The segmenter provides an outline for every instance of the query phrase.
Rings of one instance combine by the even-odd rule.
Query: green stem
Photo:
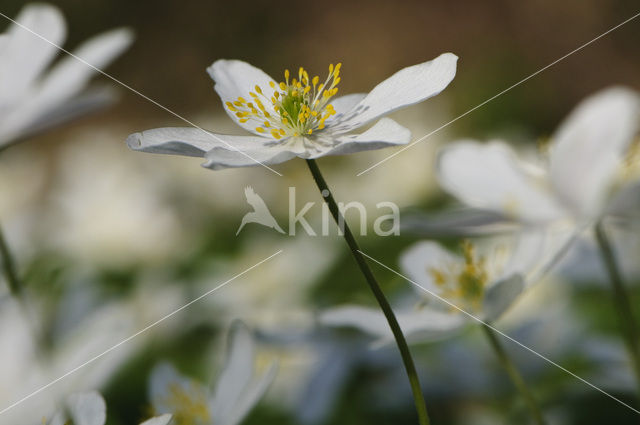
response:
[[[419,420],[420,425],[429,425],[430,423],[425,402],[422,394],[421,387],[414,363],[407,343],[393,311],[390,305],[362,254],[356,241],[328,187],[315,160],[310,159],[306,161],[310,171],[334,219],[340,228],[344,228],[344,237],[358,265],[386,318],[391,329],[402,358],[410,383]]]
[[[10,291],[16,298],[21,299],[23,287],[17,275],[15,268],[15,263],[9,249],[1,227],[0,228],[0,255],[2,262],[2,268],[9,287]]]
[[[524,399],[534,419],[538,425],[544,425],[545,422],[540,409],[531,392],[525,382],[501,344],[497,336],[489,325],[483,323],[482,327],[494,351],[503,367],[509,376],[512,382]]]
[[[638,394],[640,397],[640,351],[637,325],[634,317],[629,295],[624,284],[612,247],[602,223],[602,221],[595,226],[595,231],[602,258],[608,273],[613,291],[613,298],[619,318],[621,332],[631,358],[634,371],[636,376]]]

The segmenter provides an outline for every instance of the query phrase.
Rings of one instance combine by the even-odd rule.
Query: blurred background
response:
[[[327,237],[287,236],[250,224],[236,237],[241,218],[249,209],[242,191],[251,184],[282,224],[288,219],[288,188],[295,185],[299,209],[308,200],[318,203],[307,216],[314,227],[321,224],[320,197],[302,160],[278,165],[282,178],[260,167],[212,172],[200,167],[200,159],[151,155],[129,151],[124,142],[128,134],[150,128],[187,125],[176,117],[120,86],[120,100],[108,109],[13,145],[0,154],[0,219],[26,285],[34,320],[20,321],[6,289],[0,288],[0,369],[0,398],[5,406],[70,369],[280,249],[284,252],[259,270],[247,274],[132,342],[16,408],[16,417],[47,418],[51,400],[79,390],[100,389],[108,403],[108,425],[131,424],[149,416],[148,375],[156,361],[171,360],[182,372],[206,383],[212,381],[220,367],[225,328],[238,317],[255,330],[263,347],[261,356],[280,358],[280,371],[264,402],[249,417],[245,424],[416,424],[408,385],[395,347],[369,350],[369,340],[358,334],[332,331],[316,326],[317,312],[343,302],[374,303],[345,245],[335,232]],[[639,12],[637,2],[617,0],[521,1],[369,1],[300,3],[196,1],[54,0],[68,22],[68,49],[105,30],[126,25],[136,32],[135,44],[106,71],[176,113],[211,131],[242,134],[224,113],[205,68],[220,57],[246,60],[278,79],[285,68],[303,67],[323,76],[329,63],[343,62],[341,93],[365,92],[397,70],[451,51],[460,57],[456,79],[441,95],[392,116],[419,138]],[[405,210],[440,211],[454,205],[437,187],[432,168],[436,147],[463,136],[483,140],[499,137],[531,148],[546,138],[579,100],[602,87],[620,84],[640,89],[639,21],[633,21],[458,121],[427,140],[360,177],[355,175],[391,153],[390,149],[319,160],[338,200],[362,202],[375,212],[375,203],[392,200]],[[497,327],[634,406],[638,404],[603,272],[581,273],[580,262],[540,283]],[[478,330],[471,328],[456,338],[413,347],[434,424],[468,424],[527,423],[528,413]],[[559,424],[638,423],[637,414],[515,346],[507,345],[551,420]],[[394,267],[400,252],[420,238],[404,233],[398,237],[379,237],[372,233],[359,238],[365,252]],[[638,234],[618,233],[616,242],[629,257],[628,278],[634,281]],[[388,294],[407,294],[407,284],[382,269],[374,269]],[[14,17],[24,5],[22,1],[4,0],[0,12]],[[32,376],[40,361],[48,365],[39,376]],[[635,305],[640,307],[640,291],[634,287]],[[22,335],[37,334],[35,343]]]

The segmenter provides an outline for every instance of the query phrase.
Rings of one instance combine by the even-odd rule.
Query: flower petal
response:
[[[202,165],[213,170],[229,168],[255,166],[260,165],[272,165],[281,163],[289,160],[297,156],[303,156],[305,151],[294,144],[285,142],[262,142],[262,145],[256,143],[253,148],[233,150],[222,146],[213,148],[204,155],[207,161]],[[246,142],[257,139],[266,140],[258,137],[246,137]],[[230,136],[224,136],[231,142]],[[244,136],[234,136],[239,139]]]
[[[410,131],[389,118],[382,118],[373,126],[363,133],[355,135],[338,135],[334,137],[329,133],[326,145],[333,146],[328,149],[321,149],[316,153],[312,153],[310,157],[315,158],[327,155],[338,155],[354,153],[362,151],[379,149],[408,143],[411,137]]]
[[[440,293],[440,289],[435,283],[430,270],[446,268],[451,264],[458,263],[462,261],[459,257],[442,248],[440,244],[430,241],[423,241],[415,244],[401,254],[399,261],[403,273],[415,283],[425,290],[436,293]],[[424,291],[417,289],[424,296],[429,296]]]
[[[506,216],[529,222],[536,222],[552,220],[564,215],[563,210],[557,204],[550,191],[545,190],[544,182],[531,175],[518,160],[514,151],[504,143],[496,142],[485,144],[472,141],[460,141],[446,147],[440,152],[437,162],[437,177],[443,189],[471,207],[496,211]]]
[[[345,113],[345,119],[335,120],[332,125],[334,133],[342,133],[350,131],[402,107],[408,106],[425,100],[440,93],[454,78],[456,70],[457,55],[446,53],[430,61],[404,68],[379,84],[361,101],[353,107],[350,111]]]
[[[640,98],[636,92],[622,87],[614,87],[599,92],[583,101],[570,115],[554,135],[550,156],[551,164],[550,172],[553,186],[567,206],[580,216],[590,218],[601,213],[605,202],[606,193],[629,146],[637,133],[640,122]]]
[[[261,70],[245,62],[237,60],[218,60],[206,69],[215,83],[214,88],[222,100],[224,110],[238,125],[255,134],[260,134],[254,130],[260,123],[250,120],[242,124],[236,115],[226,107],[226,102],[234,102],[240,97],[250,99],[249,92],[255,92],[255,86],[258,85],[262,90],[267,99],[271,98],[275,90],[269,86],[271,82],[278,83]],[[278,114],[274,110],[271,101],[263,101],[266,111],[274,115]]]
[[[407,339],[411,342],[423,342],[437,340],[452,334],[466,324],[468,320],[466,316],[455,312],[443,312],[425,308],[418,310],[397,311],[396,315],[401,328]],[[387,321],[382,312],[376,309],[352,305],[347,305],[324,311],[319,318],[324,325],[335,327],[352,327],[377,338],[376,346],[385,345],[394,341],[393,335]]]
[[[200,392],[204,391],[200,384],[180,374],[173,365],[164,362],[155,366],[152,371],[149,380],[149,398],[153,407],[155,412],[163,414],[171,413],[175,407],[172,403],[173,397],[172,389],[177,388],[183,390],[185,394],[189,394],[195,391]]]
[[[499,318],[515,301],[524,291],[525,285],[523,278],[519,275],[512,275],[507,278],[499,281],[492,285],[486,290],[483,302],[483,320],[488,321],[493,321]]]
[[[5,100],[15,100],[25,93],[30,86],[58,53],[57,47],[63,43],[66,35],[66,27],[63,16],[56,7],[45,4],[32,4],[24,7],[16,19],[19,24],[12,24],[7,32],[8,38],[0,56],[0,104]],[[21,25],[29,29],[24,29]]]
[[[140,425],[168,425],[172,418],[172,414],[165,414],[163,415],[154,417],[147,420],[141,423]]]
[[[69,397],[67,402],[71,418],[74,425],[103,425],[106,420],[106,403],[100,394],[94,391],[93,392],[74,394]]]
[[[211,401],[211,412],[214,417],[212,422],[227,424],[228,419],[234,416],[237,405],[242,395],[251,381],[254,373],[255,351],[253,337],[244,323],[236,321],[231,326],[228,336],[228,344],[227,353],[223,369],[218,379]]]
[[[456,236],[458,237],[467,236],[496,235],[502,233],[510,233],[519,228],[520,224],[508,219],[495,211],[471,208],[457,208],[435,213],[407,213],[403,215],[401,231],[427,238],[436,238]]]
[[[63,59],[43,78],[41,82],[33,86],[30,91],[6,116],[2,117],[2,123],[0,131],[0,141],[6,143],[33,131],[33,127],[44,127],[48,125],[39,121],[49,119],[50,115],[61,116],[60,109],[65,109],[65,102],[73,102],[75,97],[84,89],[91,77],[96,74],[96,70],[77,59],[79,58],[99,69],[105,66],[121,53],[132,42],[132,35],[130,31],[125,29],[118,29],[98,36],[85,43],[74,53],[77,57],[68,56]]]
[[[212,133],[195,127],[187,127],[185,128],[161,128],[148,130],[128,136],[126,143],[132,149],[145,152],[200,157],[204,157],[206,153],[214,148],[219,147],[231,150],[241,155],[238,151],[261,148],[269,141],[263,137],[247,136],[235,136]],[[249,157],[243,157],[255,164]]]
[[[133,33],[129,29],[121,28],[106,32],[90,39],[72,53],[77,57],[67,56],[55,65],[43,80],[39,89],[35,95],[38,102],[52,107],[78,94],[97,72],[94,68],[101,69],[107,66],[125,50],[129,47],[133,40]]]
[[[275,378],[278,368],[276,363],[272,363],[260,377],[252,381],[250,385],[238,400],[234,408],[229,417],[227,417],[224,423],[226,425],[236,425],[241,423],[255,405],[259,402]]]
[[[332,122],[336,122],[340,120],[349,118],[351,116],[345,113],[352,111],[356,105],[362,101],[366,97],[366,93],[355,93],[342,96],[336,98],[331,100],[331,104],[336,112],[336,114],[327,120],[326,124],[329,128]]]

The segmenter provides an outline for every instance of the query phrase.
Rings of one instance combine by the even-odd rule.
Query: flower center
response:
[[[255,90],[249,93],[250,101],[240,97],[233,102],[226,102],[226,107],[238,117],[241,124],[251,120],[258,124],[255,130],[260,133],[267,133],[278,140],[284,137],[295,137],[303,135],[311,135],[315,131],[322,130],[325,126],[325,121],[337,112],[329,102],[338,91],[340,69],[342,64],[338,62],[337,66],[330,63],[328,76],[323,83],[319,83],[319,77],[315,76],[310,79],[308,73],[303,67],[299,68],[298,77],[290,79],[290,70],[284,70],[284,80],[278,84],[270,81],[270,86],[274,91],[270,98],[265,94],[260,86],[256,85]],[[276,114],[270,113],[264,105],[270,102]]]
[[[484,258],[476,258],[475,251],[473,245],[468,241],[464,241],[462,245],[464,260],[464,264],[454,264],[443,270],[436,267],[429,268],[428,272],[430,273],[436,285],[442,289],[442,295],[446,298],[459,300],[464,306],[458,306],[462,308],[469,306],[476,310],[480,308],[483,300],[486,285],[488,281],[488,274],[486,270]]]
[[[180,385],[175,383],[169,386],[169,393],[166,402],[172,412],[173,418],[172,422],[176,425],[206,425],[210,423],[211,419],[206,395],[202,389],[198,388],[194,385],[189,391]]]

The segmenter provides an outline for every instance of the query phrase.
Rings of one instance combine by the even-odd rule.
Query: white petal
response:
[[[237,321],[232,324],[228,337],[228,345],[227,354],[222,372],[219,377],[211,401],[211,410],[215,422],[226,424],[228,419],[234,416],[235,410],[242,395],[251,381],[254,372],[255,352],[253,337],[244,323]]]
[[[67,402],[71,418],[74,425],[103,425],[106,420],[106,403],[100,394],[96,392],[91,392],[87,393],[75,394],[70,396]]]
[[[228,110],[226,106],[226,102],[235,102],[239,96],[250,102],[250,92],[255,92],[256,84],[260,87],[267,99],[261,99],[267,111],[273,115],[277,114],[274,110],[270,100],[275,90],[270,87],[270,82],[278,83],[261,70],[245,62],[237,60],[218,60],[208,67],[207,71],[215,83],[214,88],[222,100],[224,110],[238,125],[255,134],[259,134],[254,130],[260,123],[250,120],[245,123],[239,122],[239,118],[233,112]]]
[[[248,149],[232,150],[227,147],[217,147],[212,149],[206,153],[205,157],[207,161],[202,165],[206,168],[215,170],[227,168],[244,167],[263,165],[272,165],[281,163],[289,160],[297,156],[304,156],[304,150],[302,151],[295,145],[284,142],[268,142],[256,143],[254,147]],[[260,139],[265,140],[264,138],[254,137],[252,139]],[[241,139],[244,136],[234,136]],[[245,138],[250,140],[250,137]]]
[[[115,29],[90,39],[73,52],[76,57],[67,56],[58,63],[47,75],[42,82],[40,89],[35,95],[37,102],[47,106],[52,107],[78,94],[97,72],[93,67],[101,70],[127,49],[133,40],[133,33],[127,29]]]
[[[492,285],[486,290],[483,302],[483,320],[488,321],[493,321],[499,318],[515,301],[522,293],[525,287],[524,279],[519,275],[512,275],[507,278],[499,281]]]
[[[251,410],[261,399],[275,378],[278,368],[276,364],[272,363],[261,377],[253,381],[241,396],[231,414],[222,425],[236,425],[241,423]]]
[[[73,100],[87,84],[96,71],[86,64],[71,56],[66,56],[45,76],[43,80],[32,87],[24,99],[13,108],[9,114],[1,118],[0,140],[6,142],[29,133],[33,132],[33,127],[46,127],[47,123],[40,120],[48,120],[51,115],[59,114],[60,110],[65,108],[65,103]],[[130,30],[119,29],[98,36],[83,44],[74,54],[99,69],[104,67],[124,50],[131,43],[132,37]],[[76,109],[75,115],[79,114]]]
[[[200,385],[183,376],[169,363],[162,363],[155,366],[152,371],[149,380],[149,398],[153,407],[156,412],[165,414],[170,413],[175,406],[169,404],[172,399],[171,387],[176,385],[183,389],[188,394]]]
[[[338,155],[354,153],[368,150],[372,150],[401,145],[408,143],[411,137],[410,131],[389,118],[382,118],[373,126],[363,133],[355,135],[339,135],[332,137],[329,133],[327,143],[336,143],[335,147],[332,147],[327,150],[322,150],[317,153],[312,153],[311,158],[315,158],[327,155]]]
[[[555,134],[551,151],[551,176],[554,187],[562,199],[574,212],[583,217],[591,218],[602,212],[607,192],[625,153],[637,132],[640,119],[640,101],[637,93],[625,88],[616,87],[601,91],[583,101],[570,115]]]
[[[29,30],[13,23],[8,30],[8,37],[0,57],[0,103],[6,99],[16,99],[24,93],[57,54],[58,50],[52,43],[59,46],[63,43],[66,33],[66,28],[63,16],[56,7],[45,4],[30,4],[23,9],[15,20]],[[33,31],[36,35],[29,31]]]
[[[510,233],[522,226],[518,223],[510,220],[495,211],[471,208],[460,208],[456,209],[449,209],[443,212],[427,214],[418,213],[406,214],[402,218],[401,231],[428,238],[435,238],[457,236],[467,236],[494,235],[502,233]]]
[[[345,114],[350,111],[359,103],[366,97],[366,93],[356,93],[342,96],[332,99],[330,103],[333,107],[337,114],[330,118],[326,123],[329,128],[332,122],[336,122],[340,120],[348,118]]]
[[[147,420],[141,423],[140,425],[166,425],[170,422],[172,418],[172,414],[165,414],[165,415],[154,417]]]
[[[551,221],[565,214],[557,204],[549,188],[545,187],[545,181],[530,174],[526,168],[521,165],[512,149],[505,144],[498,142],[483,144],[471,141],[461,141],[444,148],[439,154],[437,164],[437,177],[442,187],[461,201],[472,207],[497,211],[506,216],[529,222]]]
[[[511,250],[511,255],[503,271],[503,276],[508,276],[512,274],[517,274],[523,277],[526,287],[535,283],[559,262],[581,230],[572,223],[559,223],[544,228],[526,229],[516,234],[515,243]]]
[[[405,68],[397,72],[392,76],[380,83],[360,102],[349,111],[345,113],[345,118],[335,121],[332,125],[334,132],[344,133],[352,130],[393,111],[425,100],[440,93],[455,78],[457,57],[450,53],[445,53],[430,61]]]
[[[451,253],[447,250],[441,247],[437,242],[425,241],[417,243],[401,254],[399,261],[403,273],[423,289],[438,294],[441,289],[434,283],[432,274],[430,272],[431,269],[446,269],[449,265],[461,262],[461,258]],[[417,288],[417,291],[428,298],[429,294]]]
[[[262,148],[270,141],[262,137],[248,136],[235,136],[218,134],[192,127],[183,128],[159,128],[132,134],[127,138],[127,145],[132,149],[145,152],[200,157],[204,157],[207,152],[217,147],[239,151]]]
[[[468,321],[466,316],[453,312],[443,312],[425,308],[413,311],[408,310],[395,312],[398,322],[406,338],[411,342],[425,342],[443,338],[458,330]],[[381,310],[352,305],[348,305],[328,310],[321,314],[320,320],[324,325],[336,327],[353,327],[378,339],[376,345],[383,345],[393,342],[393,334],[385,317]]]

